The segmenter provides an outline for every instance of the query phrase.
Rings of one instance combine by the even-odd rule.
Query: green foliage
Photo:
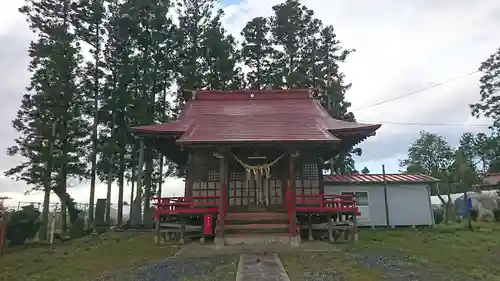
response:
[[[188,90],[212,89],[223,90],[243,88],[312,88],[314,95],[334,118],[355,121],[345,94],[350,87],[339,68],[353,50],[342,47],[333,27],[322,23],[310,9],[296,0],[288,0],[274,6],[270,17],[257,17],[249,21],[241,32],[243,39],[240,49],[235,38],[224,29],[221,19],[224,15],[222,10],[215,11],[217,0],[196,0],[174,1],[163,0],[141,1],[91,0],[26,0],[20,11],[26,18],[36,36],[29,49],[31,80],[13,124],[20,136],[8,151],[9,155],[22,157],[25,161],[4,173],[9,177],[26,182],[36,189],[53,191],[67,207],[72,225],[77,224],[78,213],[67,189],[82,179],[90,179],[92,203],[97,180],[113,183],[118,182],[118,201],[123,202],[123,187],[137,172],[137,140],[130,134],[130,126],[163,122],[177,118],[186,100],[184,93]],[[158,151],[147,144],[145,154],[144,199],[154,195],[166,176],[175,175],[183,176],[184,171],[169,161],[165,161]],[[337,173],[355,172],[353,156],[362,154],[360,148],[348,147],[331,161]],[[42,221],[47,221],[48,209],[44,208]],[[243,63],[249,70],[245,75],[240,67]],[[144,207],[148,208],[149,200],[144,200]],[[119,224],[122,219],[119,211]]]
[[[497,160],[500,155],[500,147],[499,143],[500,139],[493,128],[489,134],[481,133],[476,134],[470,133],[464,133],[460,138],[458,150],[462,152],[469,163],[476,169],[478,174],[482,175],[496,171],[496,166]]]
[[[471,105],[471,112],[474,117],[480,117],[482,116],[490,118],[494,122],[489,135],[482,133],[476,135],[474,139],[475,143],[475,155],[480,164],[483,174],[488,173],[500,172],[500,143],[500,137],[499,133],[500,127],[500,99],[498,98],[500,90],[500,48],[499,48],[479,66],[479,70],[483,74],[479,81],[480,83],[480,100],[476,103]]]
[[[461,138],[459,147],[453,150],[443,136],[433,133],[422,131],[418,139],[412,144],[408,150],[408,155],[406,159],[400,160],[400,167],[409,173],[420,173],[432,176],[442,180],[442,185],[446,187],[447,192],[458,192],[471,190],[472,186],[479,183],[478,165],[476,161],[480,145],[482,144],[477,137],[469,133],[465,133]]]
[[[355,121],[354,114],[348,110],[351,105],[345,98],[345,94],[351,85],[344,82],[344,75],[340,70],[340,64],[345,62],[352,50],[343,48],[338,40],[333,26],[325,25],[315,17],[314,12],[296,0],[288,0],[273,7],[273,14],[269,18],[257,17],[248,22],[241,32],[243,38],[241,54],[242,60],[250,70],[246,76],[247,88],[311,88],[315,96],[332,117],[342,120]],[[362,154],[361,148],[348,147],[333,159],[333,166],[336,173],[356,172],[353,156]]]
[[[479,70],[484,74],[480,79],[480,100],[478,103],[471,105],[472,115],[476,117],[483,116],[493,119],[497,128],[500,126],[500,101],[498,98],[498,94],[500,90],[500,81],[499,77],[500,63],[500,47],[491,56],[480,65]]]
[[[9,220],[7,223],[6,238],[7,242],[10,247],[14,246],[18,246],[23,244],[27,241],[34,238],[38,232],[41,226],[40,217],[40,212],[32,206],[26,206],[19,211],[11,212],[9,216]]]
[[[408,155],[406,159],[400,160],[400,167],[406,169],[406,172],[413,173],[422,173],[443,179],[445,179],[445,174],[449,169],[453,162],[453,151],[444,137],[440,135],[424,131],[421,131],[419,138],[412,143],[408,150]]]
[[[83,217],[78,217],[71,225],[70,229],[69,234],[72,239],[75,238],[79,238],[85,236],[85,221]]]
[[[369,174],[370,172],[370,170],[365,166],[361,171],[362,174]]]
[[[493,212],[494,218],[496,222],[500,222],[500,209],[496,208],[498,209],[493,210]]]
[[[469,211],[469,213],[471,220],[476,221],[477,221],[479,217],[478,216],[478,211],[474,209],[473,209]]]
[[[436,209],[432,211],[434,212],[433,213],[434,219],[435,224],[441,224],[444,220],[444,211],[441,209]]]

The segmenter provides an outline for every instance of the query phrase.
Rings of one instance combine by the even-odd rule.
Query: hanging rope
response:
[[[270,163],[257,165],[250,165],[245,163],[236,156],[237,155],[231,154],[234,158],[239,164],[243,166],[246,171],[247,175],[247,179],[249,179],[252,173],[253,173],[255,177],[261,175],[265,176],[266,180],[270,178],[270,171],[271,167],[281,159],[284,155],[285,154],[283,154]]]

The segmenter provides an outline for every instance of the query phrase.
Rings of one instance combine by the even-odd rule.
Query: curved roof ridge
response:
[[[264,99],[267,100],[295,99],[311,99],[311,94],[309,89],[290,89],[286,90],[280,89],[282,90],[237,90],[219,91],[211,90],[193,91],[190,100],[188,100],[188,103],[193,101],[200,100],[251,100],[249,99],[260,100]]]

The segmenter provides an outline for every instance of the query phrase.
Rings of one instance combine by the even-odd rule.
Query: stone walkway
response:
[[[187,259],[200,258],[214,258],[218,256],[223,257],[230,255],[239,257],[238,267],[236,281],[289,281],[288,276],[278,256],[279,253],[294,252],[305,252],[309,251],[316,252],[324,252],[339,251],[341,250],[329,243],[318,241],[313,242],[305,242],[295,246],[279,244],[234,245],[217,248],[211,243],[200,245],[195,243],[186,245],[178,252],[176,253],[175,258]]]
[[[272,254],[262,254],[258,255],[254,254],[244,254],[240,256],[236,281],[290,281],[286,272],[277,254]]]

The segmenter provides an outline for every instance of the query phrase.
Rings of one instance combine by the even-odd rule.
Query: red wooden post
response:
[[[289,197],[289,206],[287,206],[289,214],[290,220],[290,235],[292,236],[296,236],[296,212],[295,208],[296,202],[294,194],[295,194],[295,157],[293,153],[291,153],[289,158],[290,160],[289,166],[290,180],[290,184],[288,185]]]
[[[220,186],[220,198],[219,202],[218,211],[217,231],[216,235],[219,239],[219,240],[223,241],[225,220],[227,209],[226,202],[227,204],[227,188],[226,177],[227,175],[225,159],[225,153],[221,150],[217,156],[216,156],[219,160],[219,164],[220,164],[219,168]]]

